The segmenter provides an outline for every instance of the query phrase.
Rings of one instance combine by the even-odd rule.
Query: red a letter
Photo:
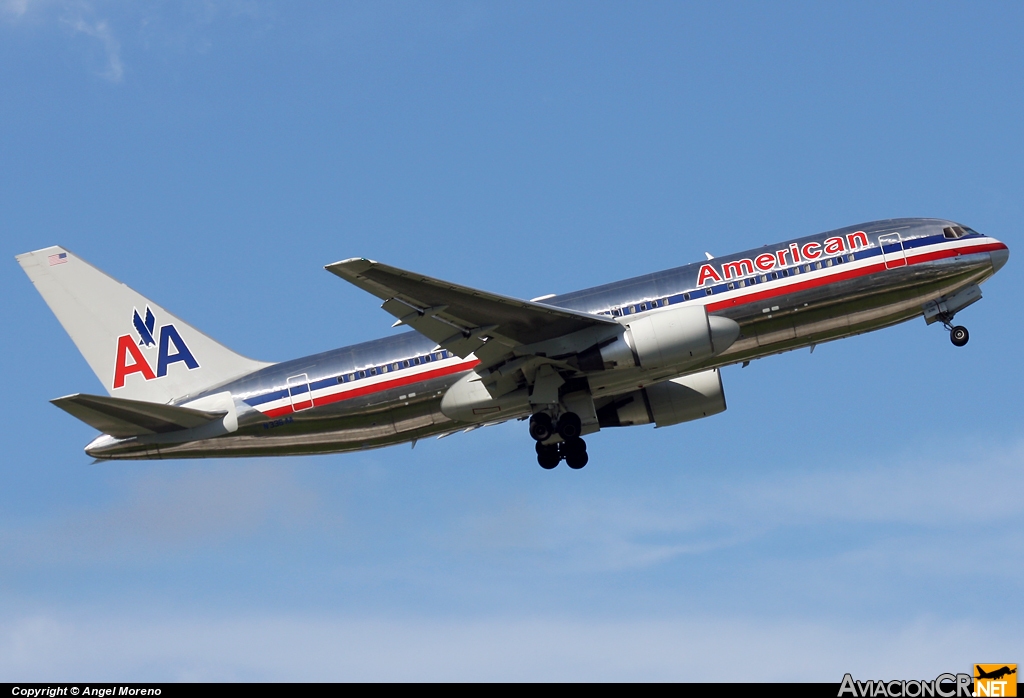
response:
[[[135,373],[141,373],[146,381],[156,378],[153,370],[139,349],[131,335],[123,335],[118,338],[117,354],[113,384],[113,388],[117,389],[124,386],[126,376]],[[127,365],[127,359],[130,354],[134,363]]]
[[[722,282],[722,279],[712,266],[704,263],[700,268],[698,278],[698,286],[703,285],[708,280],[713,280],[718,282]]]
[[[824,250],[826,255],[834,255],[845,251],[845,247],[843,239],[840,237],[832,237],[825,240],[825,246]]]

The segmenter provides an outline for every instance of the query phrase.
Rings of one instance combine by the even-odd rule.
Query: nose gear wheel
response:
[[[958,347],[961,347],[967,344],[969,340],[969,333],[966,327],[960,326],[951,327],[950,334],[950,339],[953,344]]]

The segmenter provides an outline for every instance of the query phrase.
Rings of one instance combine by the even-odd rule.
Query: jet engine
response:
[[[724,317],[708,315],[704,306],[687,306],[653,312],[629,322],[621,333],[612,340],[589,348],[578,355],[578,364],[581,370],[592,371],[628,367],[655,369],[697,364],[726,350],[740,335],[740,327],[736,322]]]
[[[656,427],[664,427],[725,412],[726,404],[720,373],[716,368],[683,377],[662,382],[615,398],[597,409],[597,414],[600,427],[628,426],[655,423]]]

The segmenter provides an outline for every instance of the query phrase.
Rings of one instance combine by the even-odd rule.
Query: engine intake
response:
[[[694,365],[723,352],[740,336],[740,326],[734,321],[724,317],[708,315],[704,306],[688,306],[654,312],[628,323],[621,333],[613,339],[591,347],[578,355],[578,364],[581,370],[588,371],[639,367],[649,369]]]

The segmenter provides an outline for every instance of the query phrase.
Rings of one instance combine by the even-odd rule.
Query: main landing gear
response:
[[[558,420],[557,425],[547,413],[539,412],[530,417],[529,434],[537,441],[536,448],[538,463],[545,469],[554,469],[563,459],[571,469],[582,469],[589,460],[586,450],[586,443],[580,438],[582,425],[579,416],[571,412],[564,413]],[[551,444],[542,443],[556,434],[563,440],[559,443]]]

